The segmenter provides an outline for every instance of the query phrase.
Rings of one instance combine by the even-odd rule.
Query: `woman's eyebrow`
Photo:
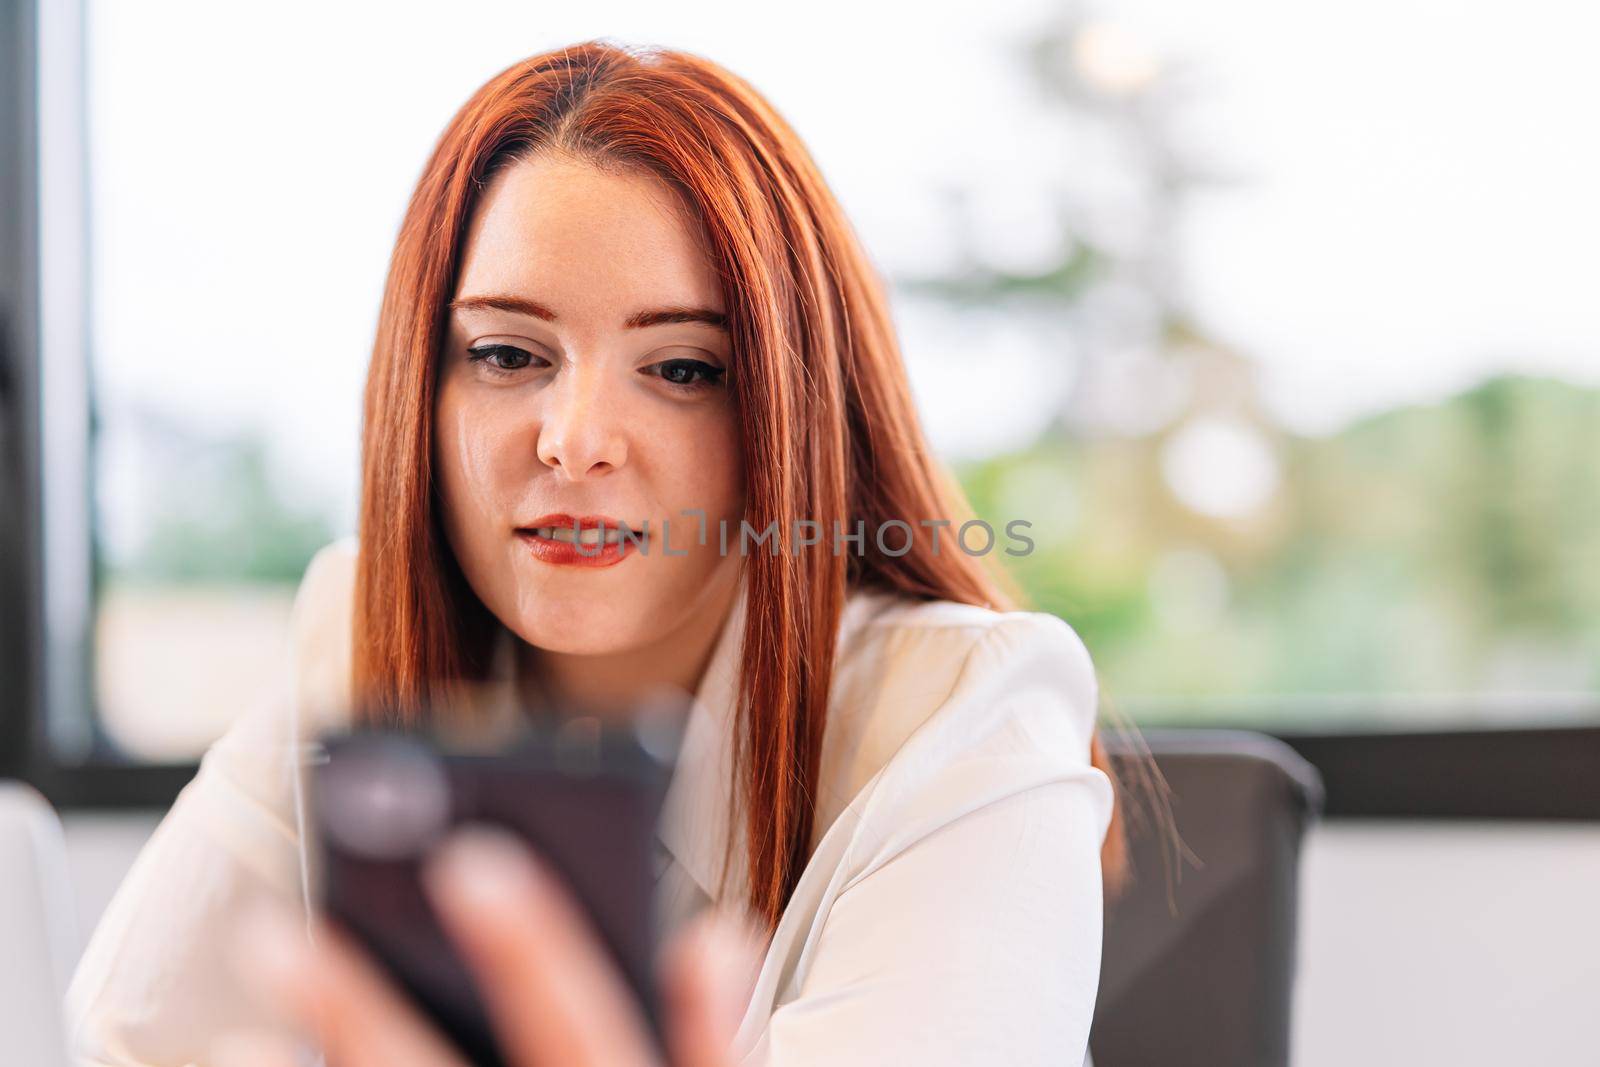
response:
[[[700,323],[728,332],[727,317],[724,313],[704,308],[685,306],[673,306],[638,311],[629,316],[624,323],[624,328],[637,329],[660,325],[684,323]],[[451,301],[448,308],[454,310],[490,309],[528,315],[549,322],[557,321],[556,313],[536,301],[515,295],[490,294],[477,296],[465,296]]]

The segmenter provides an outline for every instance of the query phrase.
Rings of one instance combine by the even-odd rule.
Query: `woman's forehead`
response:
[[[723,310],[719,280],[700,228],[671,186],[643,172],[603,170],[565,157],[539,157],[521,161],[501,171],[481,194],[466,235],[456,296],[496,293],[524,296],[564,314],[577,315],[645,306],[676,305]]]

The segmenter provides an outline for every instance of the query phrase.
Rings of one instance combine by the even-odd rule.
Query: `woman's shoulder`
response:
[[[823,758],[822,825],[863,798],[862,791],[875,782],[903,791],[916,789],[914,780],[932,778],[964,765],[969,780],[990,791],[1021,787],[1034,776],[1069,776],[1089,767],[1089,745],[1096,718],[1098,689],[1091,657],[1076,631],[1062,618],[1045,612],[1003,610],[945,600],[916,599],[885,591],[862,591],[853,594],[843,616]],[[1015,775],[1008,783],[995,775]]]
[[[358,536],[351,534],[328,543],[313,554],[304,571],[296,593],[296,612],[318,605],[326,604],[331,598],[348,597],[353,587],[359,545]]]
[[[1080,724],[1092,716],[1098,692],[1091,655],[1075,629],[1061,617],[1047,612],[1007,610],[947,600],[921,599],[881,590],[859,590],[851,596],[841,621],[836,681],[857,703],[892,688],[900,702],[932,710],[956,697],[971,698],[984,694],[1020,700],[1022,694],[1053,696],[1072,705]]]
[[[347,722],[352,692],[351,675],[353,635],[354,590],[358,552],[358,538],[350,534],[319,548],[308,564],[298,587],[291,615],[291,646],[294,659],[294,678],[303,736]]]
[[[181,792],[117,890],[79,959],[65,1001],[83,1062],[194,1062],[205,1037],[207,1026],[220,1020],[253,1018],[257,1007],[226,957],[226,932],[235,914],[267,897],[304,905],[306,854],[300,831],[299,785],[306,762],[302,744],[308,733],[338,719],[349,684],[350,610],[353,600],[356,548],[353,536],[323,546],[307,565],[294,599],[288,645],[295,665],[266,692],[260,693],[203,756],[196,776]]]
[[[1047,612],[1001,609],[951,600],[919,598],[880,589],[859,589],[850,596],[842,628],[855,631],[858,637],[894,635],[903,639],[908,635],[958,648],[974,649],[988,639],[999,639],[1019,646],[1047,645],[1088,667],[1088,651],[1072,626],[1059,616]]]

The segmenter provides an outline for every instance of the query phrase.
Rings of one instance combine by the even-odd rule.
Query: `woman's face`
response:
[[[439,366],[433,456],[449,542],[470,585],[493,614],[531,646],[560,653],[610,654],[657,644],[713,606],[724,605],[739,563],[738,551],[718,552],[717,523],[726,520],[735,547],[743,506],[743,471],[728,377],[732,353],[718,281],[700,228],[671,189],[650,175],[607,173],[563,156],[523,160],[498,173],[480,198],[469,227]],[[622,524],[649,535],[643,547],[585,545],[551,516],[602,520],[613,538]],[[702,546],[696,508],[704,512],[709,535]],[[662,539],[662,520],[670,520],[670,547]]]

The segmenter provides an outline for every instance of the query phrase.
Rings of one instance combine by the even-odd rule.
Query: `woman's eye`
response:
[[[523,369],[530,365],[535,357],[524,350],[505,344],[486,344],[468,348],[469,360],[483,363],[494,371],[507,372]]]
[[[665,361],[653,365],[649,368],[665,381],[678,386],[691,387],[718,384],[725,374],[725,369],[700,360],[679,358]]]

